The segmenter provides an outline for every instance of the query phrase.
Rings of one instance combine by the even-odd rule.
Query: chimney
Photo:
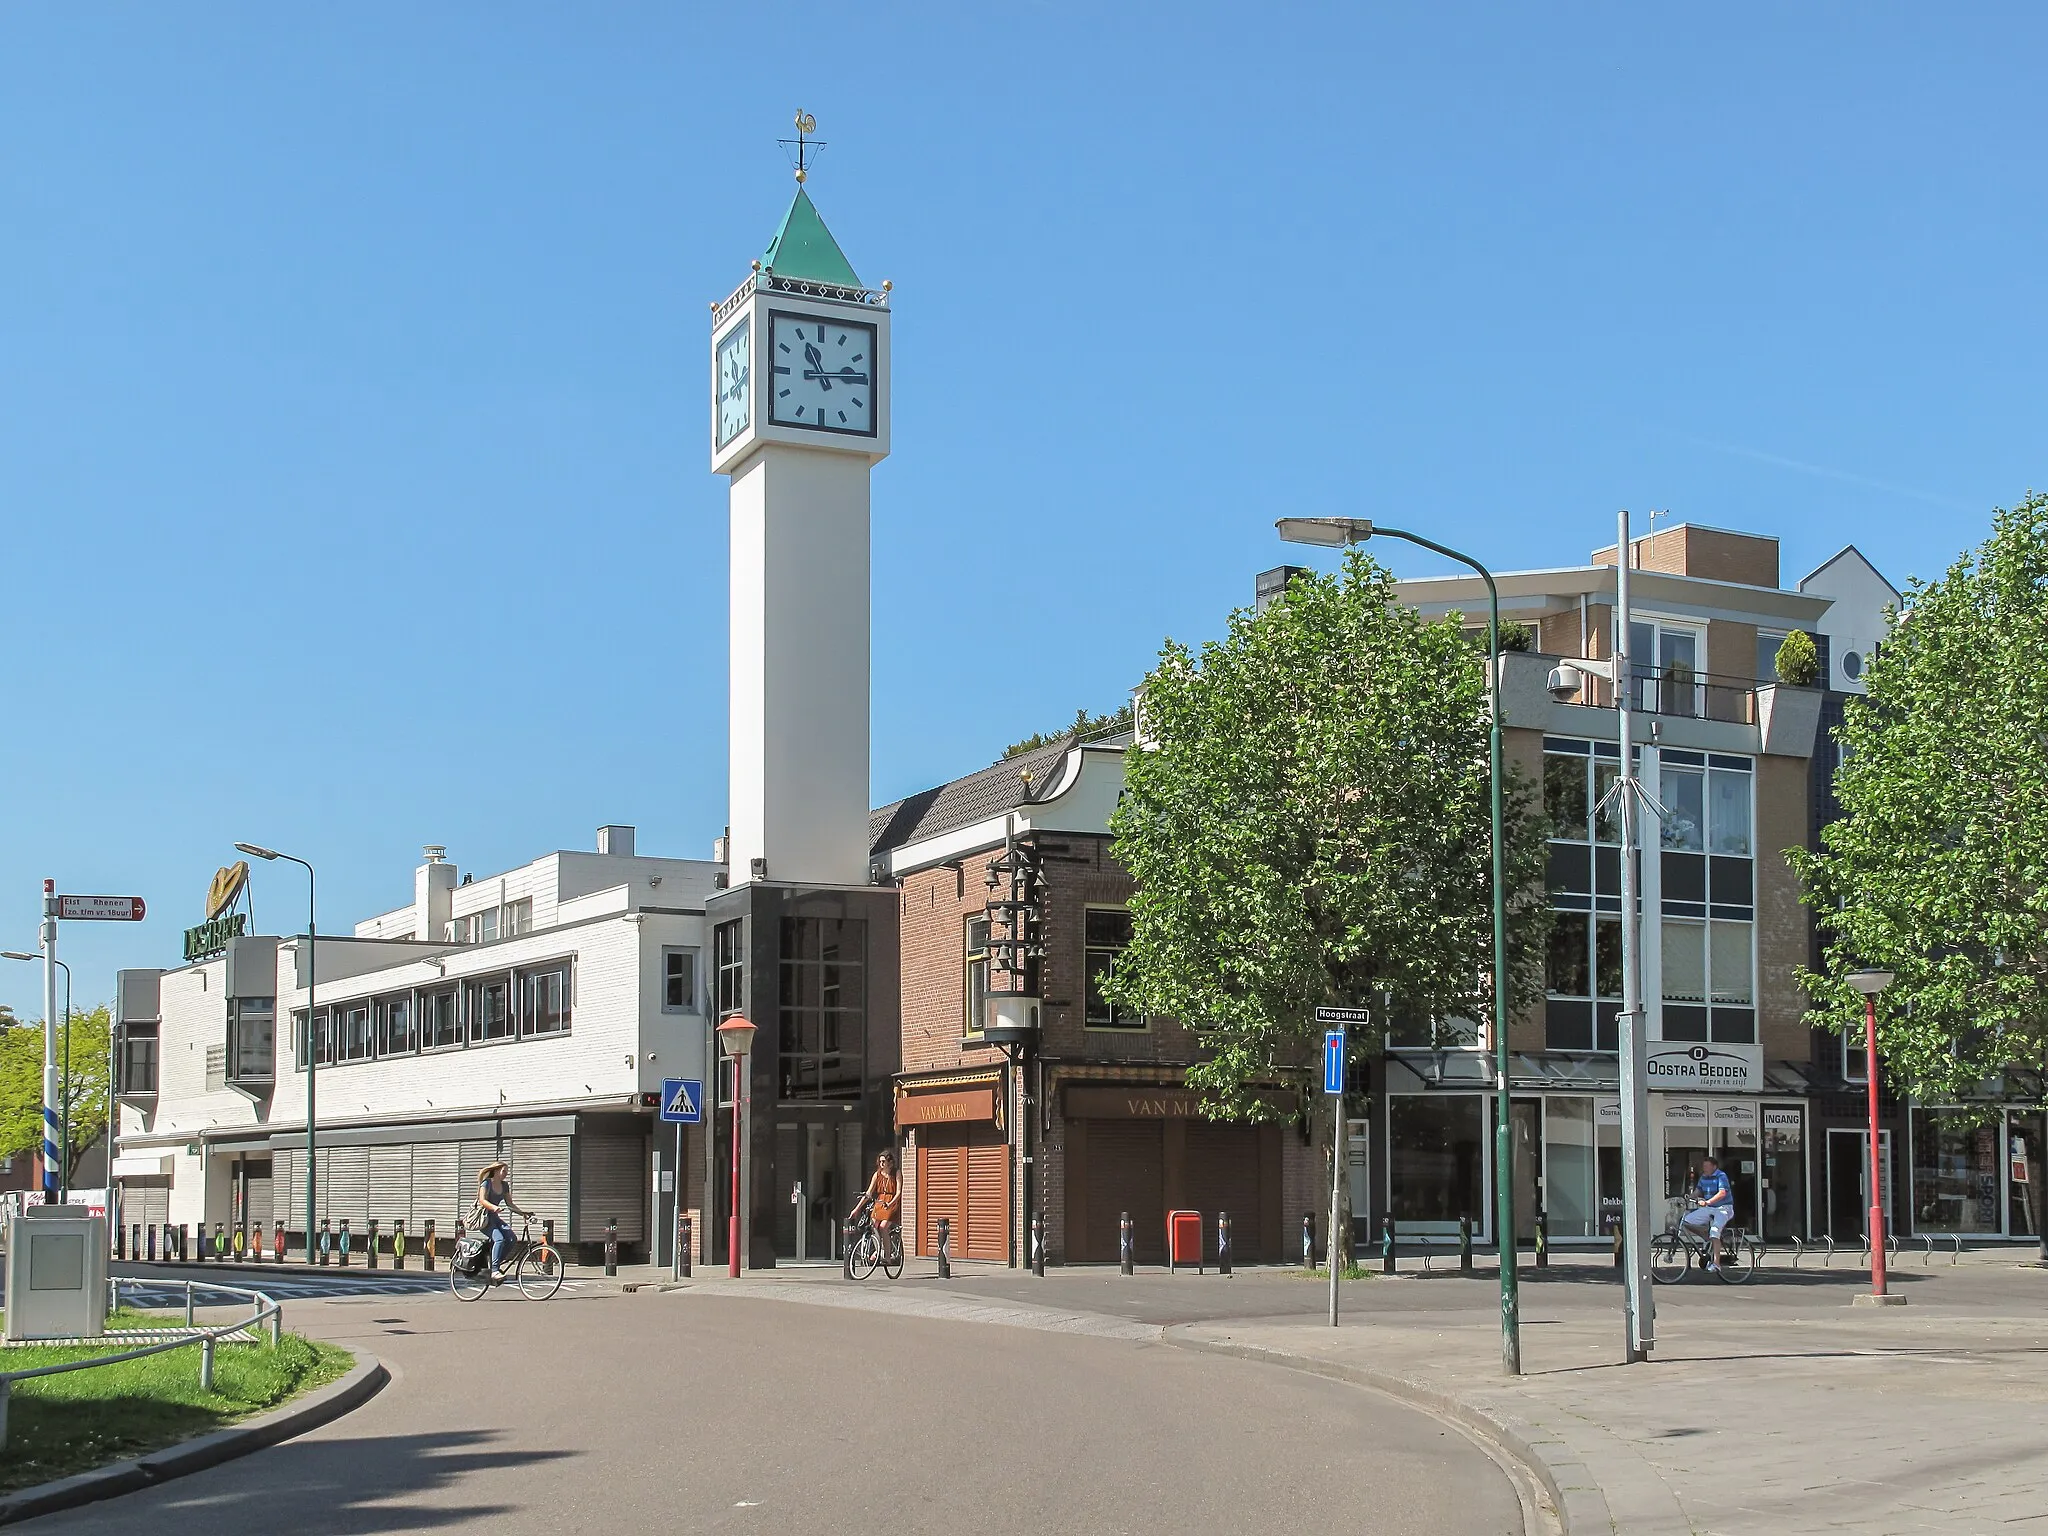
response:
[[[415,915],[414,938],[421,941],[443,942],[452,914],[452,893],[457,885],[458,873],[456,867],[446,862],[446,845],[426,845],[423,849],[423,862],[415,872]]]
[[[608,825],[600,828],[597,835],[597,850],[599,854],[623,857],[633,857],[635,850],[635,828],[631,826]]]

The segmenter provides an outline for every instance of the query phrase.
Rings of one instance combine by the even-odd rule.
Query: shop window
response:
[[[2037,1238],[2042,1232],[2044,1181],[2044,1115],[2037,1111],[2010,1111],[2007,1118],[2007,1144],[2008,1236]]]
[[[662,1010],[671,1013],[693,1013],[698,1011],[697,988],[698,949],[684,947],[665,947],[662,951]]]
[[[434,1050],[452,1048],[462,1044],[456,989],[452,986],[419,994],[419,1040],[422,1050]]]
[[[468,981],[463,984],[463,999],[468,1041],[471,1045],[509,1039],[513,1032],[509,978],[501,975]]]
[[[1138,1030],[1145,1028],[1145,1019],[1130,1008],[1110,1002],[1103,992],[1103,983],[1112,973],[1118,958],[1131,942],[1133,921],[1125,908],[1091,907],[1084,913],[1084,971],[1086,983],[1086,1027],[1093,1029]]]
[[[400,994],[378,1000],[376,1005],[377,1053],[381,1056],[393,1056],[411,1053],[415,1047],[414,1015],[411,995]]]
[[[1483,1096],[1468,1094],[1391,1095],[1388,1102],[1389,1194],[1396,1222],[1455,1225],[1461,1217],[1470,1217],[1476,1229],[1484,1226],[1487,1215],[1484,1186],[1486,1105]]]
[[[1912,1195],[1915,1232],[1994,1233],[2000,1231],[2000,1130],[1994,1110],[1989,1121],[1984,1110],[1916,1109],[1912,1112]]]
[[[1594,1124],[1594,1101],[1589,1097],[1550,1095],[1544,1099],[1543,1116],[1544,1160],[1544,1199],[1551,1237],[1587,1237],[1599,1235]]]
[[[571,1025],[570,986],[570,964],[566,961],[546,969],[519,972],[519,1033],[523,1038],[567,1033]]]
[[[983,1031],[989,987],[989,948],[990,922],[985,916],[969,916],[964,923],[964,1001],[963,1035],[980,1035]]]

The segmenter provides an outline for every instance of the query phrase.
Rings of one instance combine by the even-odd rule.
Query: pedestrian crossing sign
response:
[[[661,1117],[664,1122],[679,1123],[700,1123],[702,1119],[702,1083],[696,1080],[676,1079],[665,1079],[663,1083]]]

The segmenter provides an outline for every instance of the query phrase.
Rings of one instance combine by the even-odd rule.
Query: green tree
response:
[[[1127,703],[1116,710],[1105,714],[1091,715],[1084,709],[1077,709],[1074,721],[1065,729],[1051,733],[1034,733],[1008,746],[1001,757],[1005,761],[1045,746],[1077,736],[1091,736],[1131,728],[1133,718],[1131,705]]]
[[[1779,681],[1791,686],[1813,687],[1818,679],[1820,666],[1818,651],[1811,637],[1804,632],[1795,630],[1789,633],[1781,643],[1774,658],[1774,669]]]
[[[1207,1054],[1187,1075],[1214,1117],[1260,1119],[1275,1113],[1254,1089],[1274,1082],[1295,1087],[1327,1161],[1343,1143],[1335,1115],[1313,1114],[1318,1005],[1380,1006],[1387,993],[1397,1020],[1489,1019],[1491,1012],[1491,851],[1485,662],[1461,633],[1459,616],[1429,622],[1397,602],[1391,575],[1356,549],[1339,577],[1299,576],[1265,612],[1236,611],[1226,637],[1195,652],[1169,642],[1141,692],[1144,746],[1125,755],[1125,791],[1111,822],[1117,855],[1134,877],[1133,936],[1107,987],[1129,1006],[1198,1023]],[[1542,832],[1530,784],[1513,775],[1506,796],[1512,1008],[1540,994]],[[1338,1245],[1349,1256],[1348,1189]],[[1370,1054],[1378,1042],[1353,1035],[1353,1054]]]
[[[73,1012],[70,1020],[68,1089],[70,1144],[66,1157],[67,1173],[80,1155],[100,1138],[106,1127],[111,1017],[109,1006],[103,1004],[91,1010]],[[0,1032],[0,1157],[39,1151],[42,1137],[43,1028],[41,1021],[34,1021]],[[56,1046],[61,1095],[65,1093],[66,1030],[60,1026]]]
[[[1969,1096],[2003,1075],[2010,1091],[2041,1093],[2048,1054],[2048,496],[2033,494],[2012,509],[1996,511],[1991,537],[1933,582],[1910,585],[1907,615],[1869,661],[1865,698],[1850,700],[1836,736],[1845,755],[1834,784],[1844,814],[1823,831],[1820,851],[1790,850],[1825,941],[1821,972],[1805,973],[1814,1024],[1861,1039],[1862,1003],[1841,978],[1862,966],[1892,970],[1897,979],[1879,1000],[1882,1071],[1894,1086],[1925,1100]]]

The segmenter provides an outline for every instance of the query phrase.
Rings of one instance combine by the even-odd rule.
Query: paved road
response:
[[[496,1536],[602,1529],[707,1532],[1239,1532],[1249,1526],[1472,1536],[1523,1531],[1520,1503],[1504,1472],[1463,1434],[1386,1397],[1301,1373],[1178,1349],[1152,1340],[807,1306],[701,1290],[615,1294],[593,1290],[538,1305],[500,1294],[471,1305],[442,1295],[373,1295],[297,1303],[293,1326],[376,1351],[397,1379],[365,1408],[313,1434],[164,1487],[31,1524],[36,1532],[217,1536],[222,1529],[283,1528],[309,1535],[488,1529]]]

